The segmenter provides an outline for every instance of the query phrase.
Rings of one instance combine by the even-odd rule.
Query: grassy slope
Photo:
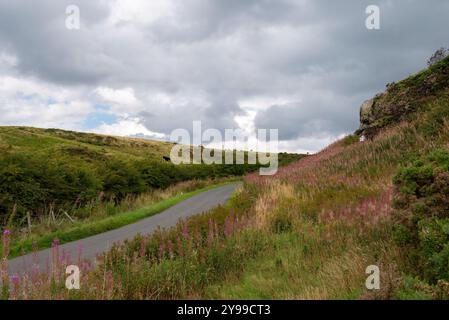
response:
[[[249,261],[243,273],[218,284],[210,285],[202,295],[208,298],[263,298],[278,299],[383,298],[431,298],[430,288],[407,274],[414,273],[413,266],[406,265],[407,257],[392,239],[393,194],[392,180],[399,166],[407,164],[437,147],[449,148],[449,91],[447,86],[449,59],[432,68],[444,71],[432,76],[444,79],[445,86],[436,93],[418,96],[416,113],[408,115],[406,121],[400,124],[389,123],[386,130],[371,141],[360,143],[350,137],[331,146],[318,154],[282,169],[276,177],[268,180],[253,176],[248,179],[248,183],[258,185],[259,196],[254,208],[256,218],[267,232],[268,245],[264,255]],[[381,290],[369,293],[365,288],[365,269],[370,263],[381,267]],[[402,90],[393,94],[399,94],[419,88],[419,84],[433,73],[426,70],[397,84]],[[291,224],[281,232],[276,231],[276,223],[287,221]],[[386,98],[394,100],[396,95]]]
[[[102,160],[109,157],[125,161],[136,160],[151,160],[165,162],[162,157],[169,156],[173,143],[136,138],[109,136],[90,133],[85,133],[69,131],[57,129],[44,129],[29,127],[4,127],[0,126],[0,151],[12,153],[21,153],[32,156],[62,157],[63,160],[70,161],[75,161],[80,164],[95,167],[101,165]],[[296,160],[304,155],[284,153],[279,153],[279,160],[280,164],[286,164]]]
[[[37,156],[42,155],[56,157],[61,157],[67,161],[75,161],[80,162],[84,165],[96,167],[105,157],[112,157],[128,161],[128,160],[151,159],[161,161],[163,156],[169,156],[172,145],[171,143],[152,141],[142,139],[106,136],[95,134],[74,132],[55,129],[43,129],[27,127],[0,127],[0,148],[9,152],[29,154]]]
[[[1,180],[4,185],[0,193],[0,224],[4,224],[11,214],[14,202],[16,203],[19,217],[16,223],[23,224],[23,217],[25,211],[31,211],[35,217],[45,213],[51,201],[66,209],[72,206],[79,194],[83,194],[83,200],[84,204],[97,196],[100,191],[106,191],[108,197],[113,197],[115,190],[106,190],[105,181],[109,177],[112,187],[115,182],[127,185],[129,192],[148,191],[148,187],[137,184],[132,185],[132,180],[126,182],[126,175],[114,180],[113,173],[107,171],[107,165],[120,163],[133,169],[134,164],[140,161],[152,161],[156,164],[165,165],[162,157],[169,155],[172,144],[138,139],[113,137],[94,134],[73,132],[54,129],[42,129],[26,127],[0,127],[0,162],[3,167]],[[137,177],[140,172],[132,172]]]

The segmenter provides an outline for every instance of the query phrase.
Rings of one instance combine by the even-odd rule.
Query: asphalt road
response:
[[[240,183],[235,183],[220,187],[201,193],[181,202],[158,214],[141,220],[135,223],[113,230],[66,244],[60,246],[59,252],[68,255],[72,261],[77,261],[80,248],[82,248],[82,258],[94,261],[96,256],[108,250],[115,243],[122,242],[127,239],[131,239],[140,234],[145,235],[154,232],[158,227],[167,228],[175,226],[179,220],[198,214],[205,212],[227,201]],[[51,258],[51,249],[46,249],[37,252],[12,259],[8,262],[10,275],[15,274],[20,274],[33,268],[39,268],[40,271],[46,271],[50,270]]]

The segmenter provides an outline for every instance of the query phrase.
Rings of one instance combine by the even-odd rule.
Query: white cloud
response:
[[[113,24],[130,23],[146,25],[162,17],[168,17],[173,10],[174,3],[169,0],[131,0],[133,1],[125,0],[116,0],[111,2],[111,13],[108,20]]]
[[[134,89],[130,88],[118,89],[114,89],[106,87],[98,87],[95,91],[99,96],[107,102],[117,104],[121,104],[127,106],[133,106],[139,104],[136,98],[134,93]]]
[[[81,90],[69,90],[63,87],[46,83],[32,79],[12,77],[13,76],[0,76],[0,125],[23,125],[41,127],[57,127],[69,129],[80,129],[86,117],[95,110],[90,101],[83,99],[83,95]]]
[[[141,124],[137,118],[129,118],[127,119],[122,119],[115,123],[111,124],[106,124],[104,123],[97,128],[92,131],[94,132],[107,135],[124,136],[128,136],[141,135],[158,139],[164,139],[166,135],[148,130],[145,126]]]
[[[116,114],[121,114],[126,116],[134,114],[137,112],[142,111],[143,104],[136,98],[134,89],[129,87],[121,89],[114,89],[107,87],[98,87],[94,92],[99,98],[101,102],[109,104],[111,108],[109,111]]]

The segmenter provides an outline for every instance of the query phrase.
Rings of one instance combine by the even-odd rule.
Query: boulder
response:
[[[359,136],[364,135],[369,139],[375,136],[383,129],[396,124],[407,119],[411,119],[410,115],[425,109],[429,102],[446,94],[449,89],[449,57],[432,66],[399,82],[389,83],[385,91],[376,95],[374,98],[364,101],[360,108],[360,127],[356,132]]]
[[[374,103],[374,98],[364,101],[360,108],[360,128],[361,130],[365,129],[370,126],[371,123],[375,120],[374,117],[373,111]]]

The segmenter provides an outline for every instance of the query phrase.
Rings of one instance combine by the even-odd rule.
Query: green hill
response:
[[[165,188],[181,181],[232,176],[238,176],[257,169],[260,165],[175,165],[163,158],[169,156],[173,143],[152,141],[141,139],[116,137],[52,129],[43,129],[24,127],[0,127],[0,222],[2,226],[15,221],[23,225],[26,212],[30,212],[33,219],[48,213],[50,207],[53,209],[62,208],[66,209],[81,208],[100,196],[117,204],[126,197],[136,195],[160,188]],[[287,154],[280,154],[280,162],[284,164],[298,159],[301,155]]]

